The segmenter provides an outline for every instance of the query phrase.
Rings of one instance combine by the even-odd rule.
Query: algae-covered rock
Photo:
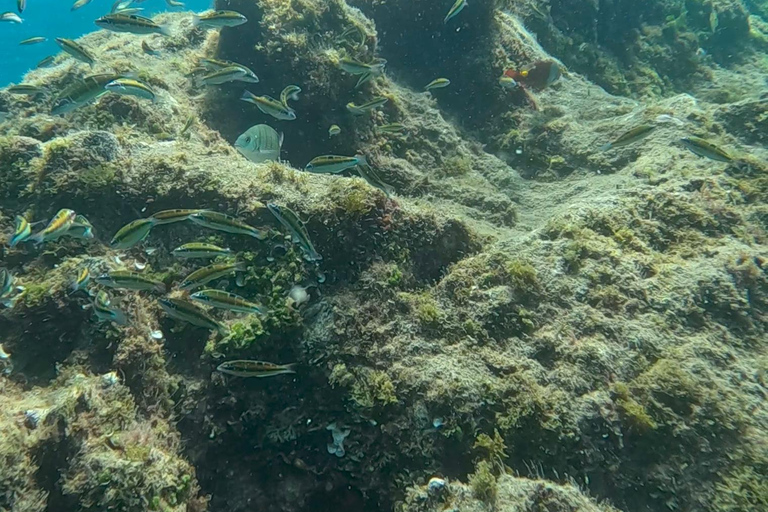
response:
[[[529,512],[544,510],[556,512],[567,511],[612,512],[618,510],[608,504],[598,503],[581,492],[579,488],[572,485],[558,485],[542,479],[529,479],[503,475],[487,484],[493,486],[493,498],[490,498],[487,490],[479,494],[477,472],[468,485],[457,481],[450,481],[438,492],[431,492],[423,487],[413,487],[408,489],[405,501],[398,506],[397,510],[404,512],[450,510],[461,512],[482,511],[492,508],[496,510],[515,512]]]
[[[763,503],[767,420],[764,407],[766,373],[768,189],[759,45],[751,46],[744,2],[476,2],[445,23],[449,5],[431,2],[233,0],[217,6],[245,13],[249,23],[216,31],[193,27],[189,13],[162,14],[172,36],[93,33],[80,40],[99,54],[93,72],[130,73],[155,89],[156,101],[108,93],[68,114],[52,116],[50,99],[7,101],[12,122],[0,124],[0,219],[9,231],[17,214],[43,228],[59,210],[71,208],[92,224],[91,237],[69,237],[2,247],[0,265],[14,276],[0,312],[1,431],[0,508],[19,510],[464,510],[758,510]],[[258,313],[204,308],[208,321],[186,322],[158,300],[193,300],[179,285],[203,265],[236,262],[236,270],[205,284],[257,303]],[[117,251],[109,243],[127,223],[173,208],[223,212],[258,230],[258,237],[205,228],[198,219],[153,223],[143,241]],[[232,146],[249,127],[264,122],[286,135],[279,161],[254,164]],[[564,74],[549,86],[509,91],[498,83],[505,69],[520,70],[536,61],[555,63]],[[297,119],[281,122],[240,99],[243,91],[276,97],[290,83],[303,89],[297,100],[287,100]],[[201,85],[203,59],[226,59],[252,68],[261,81]],[[381,182],[351,169],[333,175],[303,171],[310,159],[329,154],[364,156]],[[90,71],[62,56],[55,67],[31,71],[24,81],[58,90]],[[216,370],[229,360],[258,360],[287,366],[270,378],[245,378]],[[149,290],[104,289],[102,273],[128,270],[157,283]],[[224,255],[206,260],[178,258],[173,250],[189,242],[216,244]],[[274,215],[274,204],[295,212],[320,259]],[[387,65],[367,81],[342,69],[344,58]],[[731,155],[722,162],[689,151],[691,137],[705,139]],[[353,115],[345,106],[379,97],[388,101],[365,115]],[[623,145],[621,135],[643,124],[654,127],[642,138]],[[424,86],[438,76],[451,79],[451,86],[424,93]],[[72,285],[86,268],[92,281],[78,289]],[[740,52],[742,63],[726,62],[728,53]],[[142,41],[161,53],[145,54]]]

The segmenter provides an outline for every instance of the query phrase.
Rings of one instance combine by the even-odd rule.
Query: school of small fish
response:
[[[226,335],[229,327],[213,312],[220,310],[241,314],[269,315],[267,309],[252,299],[210,286],[218,281],[247,274],[250,266],[229,249],[203,242],[191,241],[171,250],[173,256],[183,261],[214,260],[191,272],[174,286],[174,296],[167,296],[169,282],[141,273],[145,265],[137,262],[133,268],[100,269],[84,265],[72,279],[68,295],[88,295],[90,307],[98,320],[122,326],[131,324],[131,317],[109,294],[108,289],[160,294],[156,304],[169,318]],[[81,76],[62,89],[55,91],[31,84],[17,84],[6,89],[12,96],[49,97],[52,115],[64,115],[107,94],[123,95],[154,102],[159,101],[156,92],[132,73],[113,72]],[[232,235],[247,236],[263,242],[267,236],[267,230],[255,227],[229,214],[206,209],[175,209],[160,211],[148,217],[135,220],[118,229],[107,245],[111,251],[132,250],[144,242],[159,227],[182,222]],[[65,207],[47,221],[30,222],[24,215],[17,216],[7,244],[10,249],[25,250],[68,237],[88,241],[94,239],[93,225],[86,218]],[[390,197],[396,192],[364,155],[327,155],[314,156],[304,167],[305,172],[335,175],[354,170],[368,183]],[[537,105],[529,90],[540,90],[553,84],[563,75],[560,65],[553,61],[536,61],[520,69],[508,69],[498,81],[500,87],[515,94],[523,94],[533,108]],[[138,14],[142,8],[131,7],[135,0],[117,0],[109,13],[94,20],[96,26],[107,31],[140,35],[172,36],[170,28]],[[202,88],[260,83],[258,76],[244,64],[202,57],[189,77],[196,86]],[[256,164],[280,160],[284,135],[265,123],[252,125],[234,141],[234,147],[244,158]],[[243,87],[240,99],[254,106],[262,114],[277,121],[295,121],[300,114],[288,101],[299,102],[300,86],[292,84],[283,87],[278,99],[268,94],[257,95]],[[300,249],[306,261],[316,265],[322,260],[298,214],[287,207],[271,203],[265,207]],[[263,377],[295,373],[294,366],[247,360],[223,362],[217,369],[224,374],[243,377]],[[356,89],[384,74],[387,61],[378,57],[363,63],[353,53],[345,53],[338,61],[339,70],[357,79]],[[192,26],[200,30],[237,27],[249,22],[243,14],[227,9],[192,15]],[[701,138],[689,136],[679,140],[682,146],[698,156],[729,164],[734,159],[728,152]],[[638,143],[656,130],[657,124],[644,123],[631,128],[600,147],[600,151],[608,151]],[[96,59],[91,49],[71,39],[59,37],[52,39],[64,54],[90,67],[94,66]],[[16,279],[8,270],[0,268],[0,304],[10,309],[24,293],[24,287],[15,285]],[[348,102],[344,107],[351,116],[365,116],[385,107],[391,99],[385,96],[376,96],[362,103]],[[366,35],[359,27],[351,26],[335,39],[337,44],[356,50],[366,43]],[[374,132],[381,136],[408,136],[409,129],[399,122],[374,126]],[[455,0],[443,20],[446,26],[468,7],[467,0]],[[437,77],[422,88],[428,95],[450,86],[450,78]],[[0,22],[23,23],[22,17],[12,12],[0,13]],[[36,36],[19,41],[20,46],[43,44],[48,38]],[[141,49],[146,55],[158,56],[163,53],[142,40]],[[56,65],[62,58],[51,56],[37,63],[38,68]],[[338,123],[328,127],[328,138],[338,136],[342,131]],[[70,9],[79,10],[92,0],[76,0]],[[185,133],[196,120],[190,116],[180,133]],[[19,15],[26,9],[26,0],[18,0]],[[184,6],[180,1],[166,0],[170,6]],[[291,298],[297,305],[303,301],[293,297],[298,291],[291,290]]]

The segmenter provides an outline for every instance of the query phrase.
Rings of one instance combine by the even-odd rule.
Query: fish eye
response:
[[[250,143],[251,141],[251,137],[249,136],[247,137],[246,137],[245,141],[246,143]]]

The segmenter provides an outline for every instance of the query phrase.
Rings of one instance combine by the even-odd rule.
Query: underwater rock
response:
[[[0,509],[43,510],[72,502],[72,510],[301,510],[318,506],[354,510],[450,510],[613,510],[604,499],[630,512],[670,507],[715,512],[758,509],[767,428],[763,409],[768,296],[765,259],[768,220],[760,89],[764,67],[744,50],[745,68],[722,67],[685,94],[662,97],[709,73],[711,66],[696,51],[706,41],[734,52],[744,43],[743,2],[705,2],[682,18],[681,2],[614,3],[508,2],[470,4],[445,27],[446,5],[423,1],[236,0],[218,5],[243,11],[250,22],[220,32],[195,30],[188,15],[164,14],[173,36],[150,41],[160,56],[147,55],[135,35],[95,33],[82,38],[105,70],[137,71],[156,93],[156,103],[110,93],[52,121],[48,104],[17,101],[8,108],[15,122],[0,124],[0,218],[10,229],[17,214],[45,223],[60,208],[73,208],[93,221],[96,238],[1,250],[0,260],[27,289],[13,309],[0,311],[0,330],[9,358],[0,381],[3,408],[0,479],[11,491],[0,495]],[[68,295],[71,280],[85,265],[95,275],[133,265],[171,289],[200,264],[172,257],[172,250],[186,243],[214,244],[247,265],[242,275],[211,284],[265,303],[264,317],[214,312],[227,334],[219,335],[162,317],[154,294],[117,290],[112,298],[133,320],[124,326],[94,322],[85,290]],[[274,121],[239,100],[242,85],[200,89],[189,75],[204,58],[232,59],[257,71],[262,81],[251,91],[276,95],[289,83],[302,87],[293,122]],[[144,246],[119,254],[107,247],[111,235],[131,221],[173,208],[206,208],[235,216],[267,234],[264,241],[208,230],[187,222],[153,226]],[[569,68],[558,81],[526,98],[497,84],[502,72],[542,60],[563,61]],[[258,122],[287,133],[280,162],[251,163],[233,147],[238,135]],[[390,190],[388,195],[349,171],[334,177],[301,171],[313,157],[364,153]],[[224,379],[215,369],[223,358],[297,363],[295,379]],[[324,260],[308,263],[264,206],[272,202],[295,210]],[[711,140],[734,155],[733,165],[700,158],[676,142],[687,135]],[[386,58],[388,71],[362,82],[339,67],[345,51],[369,63]],[[30,72],[25,80],[61,89],[77,77],[78,67],[61,65]],[[598,148],[645,122],[658,124],[647,137],[603,153]],[[344,105],[385,96],[386,104],[365,116],[348,116]],[[719,29],[704,35],[710,10],[735,42],[716,41]],[[451,71],[451,86],[425,96],[422,85]],[[308,307],[290,308],[305,299],[300,287],[323,275]],[[329,139],[326,128],[334,123],[343,135]],[[612,96],[593,82],[615,91],[644,97]],[[339,41],[344,33],[357,33],[357,42]],[[724,92],[700,95],[710,85]]]
[[[535,512],[541,510],[556,512],[568,512],[576,510],[587,512],[617,512],[619,510],[607,504],[600,504],[588,497],[573,485],[561,485],[542,479],[529,479],[516,477],[509,475],[502,475],[495,482],[496,499],[490,504],[475,497],[476,489],[457,481],[450,481],[450,495],[447,501],[421,501],[420,496],[421,489],[417,487],[408,488],[406,501],[397,509],[401,512],[434,512],[450,510],[468,512],[487,510],[489,506],[501,512]]]

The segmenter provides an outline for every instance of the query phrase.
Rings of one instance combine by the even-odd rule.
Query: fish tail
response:
[[[599,151],[603,152],[608,150],[612,148],[612,143],[608,143],[603,145],[599,148]]]
[[[283,368],[285,372],[286,373],[290,373],[294,374],[297,373],[296,370],[298,363],[292,363],[284,365],[283,364]]]
[[[164,36],[170,36],[171,34],[170,26],[168,25],[161,25],[160,28],[160,34]]]
[[[44,238],[44,233],[43,235],[42,231],[31,236],[28,240],[33,243],[33,244],[38,245],[43,242]]]
[[[199,25],[201,20],[199,15],[193,14],[192,25],[194,27],[200,26]]]
[[[226,325],[221,323],[217,323],[216,326],[216,330],[223,336],[227,336],[229,333],[229,329]]]
[[[240,98],[243,101],[254,103],[253,99],[255,95],[249,91],[244,89],[243,93]]]
[[[113,322],[119,325],[128,325],[128,320],[126,314],[122,311],[118,309],[113,309],[111,312]]]
[[[161,294],[166,292],[166,285],[163,283],[159,283],[153,287],[158,293],[162,293]]]
[[[247,269],[247,263],[244,261],[240,261],[235,264],[235,269],[236,271],[245,272]]]

